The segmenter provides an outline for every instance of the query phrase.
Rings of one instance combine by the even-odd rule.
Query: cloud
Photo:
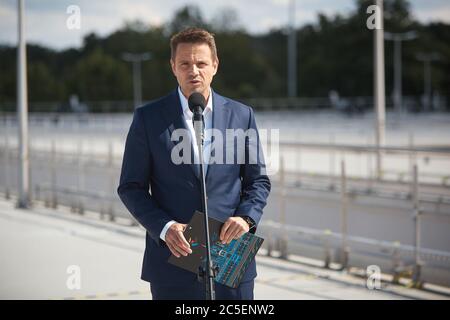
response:
[[[160,25],[172,18],[175,11],[181,7],[188,4],[197,5],[201,10],[205,19],[209,21],[226,6],[236,10],[241,24],[251,33],[261,33],[273,28],[286,26],[288,21],[288,10],[289,0],[212,0],[208,1],[200,0],[172,0],[168,1],[130,0],[113,0],[103,1],[81,0],[26,0],[26,36],[29,41],[41,43],[59,49],[71,46],[80,46],[85,35],[92,32],[102,35],[106,35],[122,26],[125,20],[141,20],[152,25]],[[340,13],[344,15],[355,8],[355,0],[296,0],[296,22],[298,26],[316,21],[317,13],[333,14]],[[447,0],[411,0],[411,7],[415,16],[421,21],[443,21],[450,22],[450,5]],[[0,4],[0,43],[16,44],[17,39],[17,0],[3,0]],[[72,4],[80,6],[81,12],[81,30],[67,30],[66,25],[67,14],[65,9]]]
[[[16,11],[10,7],[6,6],[0,6],[0,26],[1,34],[0,41],[8,43],[15,43],[17,40],[17,22]]]
[[[418,10],[414,12],[414,16],[420,21],[423,22],[428,23],[432,21],[434,22],[437,21],[441,21],[449,23],[450,21],[450,7],[439,7],[435,8],[432,8],[424,10]]]

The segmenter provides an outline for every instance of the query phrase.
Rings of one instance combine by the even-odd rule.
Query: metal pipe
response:
[[[384,37],[383,33],[384,25],[384,17],[383,0],[376,0],[376,4],[380,13],[379,16],[379,24],[380,28],[375,28],[374,31],[374,103],[376,110],[376,145],[377,149],[376,168],[376,176],[378,180],[382,179],[383,164],[382,163],[382,150],[379,148],[385,146],[385,75],[384,70],[385,66],[384,57]]]
[[[57,194],[56,190],[57,188],[56,184],[57,184],[56,178],[57,174],[56,165],[56,144],[55,140],[52,139],[51,144],[51,156],[50,167],[51,181],[52,197],[50,207],[56,209],[58,206]]]
[[[113,142],[109,140],[108,149],[108,166],[109,178],[110,182],[109,184],[111,189],[110,190],[111,194],[115,194],[115,187],[117,184],[116,185],[115,180],[114,159],[114,155]],[[115,220],[114,208],[114,204],[113,202],[109,202],[108,214],[111,222]]]
[[[284,158],[280,155],[280,166],[279,171],[280,177],[279,181],[280,185],[280,201],[279,218],[279,222],[283,228],[287,227],[286,226],[286,196],[285,179]],[[284,259],[288,259],[287,248],[287,238],[284,233],[283,235],[279,240],[280,258]]]
[[[10,183],[9,174],[10,164],[9,143],[9,120],[7,117],[5,120],[5,136],[4,157],[4,161],[5,161],[4,165],[5,185],[6,189],[5,193],[5,197],[6,199],[10,199]]]
[[[298,88],[297,77],[298,72],[297,67],[297,43],[295,21],[295,14],[296,10],[295,5],[295,0],[291,0],[288,7],[289,13],[288,41],[288,65],[287,72],[288,76],[287,80],[288,94],[289,97],[297,97],[297,86]]]
[[[142,96],[141,73],[141,65],[142,61],[146,61],[151,58],[151,54],[147,52],[143,53],[137,54],[128,53],[124,53],[122,56],[123,60],[127,61],[132,63],[133,77],[133,86],[134,104],[136,108],[142,104]]]
[[[26,209],[30,207],[30,188],[29,165],[28,127],[28,112],[27,89],[27,77],[26,46],[26,42],[24,32],[24,0],[18,0],[18,39],[17,62],[17,107],[19,126],[19,180],[18,187],[19,187],[17,207],[20,208]]]
[[[418,174],[418,166],[414,163],[413,170],[413,209],[415,229],[414,245],[415,251],[414,249],[415,263],[414,270],[412,279],[415,287],[420,286],[420,274],[421,266],[420,255],[421,237],[420,228],[421,230],[420,221],[420,217],[421,211],[419,205],[419,197]]]
[[[84,177],[83,158],[82,160],[83,152],[83,141],[79,140],[78,144],[77,163],[77,169],[78,173],[77,178],[77,188],[79,196],[78,199],[78,213],[80,214],[84,214],[84,207],[82,193],[84,190]]]
[[[393,63],[394,69],[394,88],[393,92],[394,108],[398,115],[400,115],[402,111],[402,41],[408,41],[413,40],[417,38],[416,31],[408,31],[410,32],[398,33],[393,33],[385,32],[383,37],[387,40],[392,40],[394,43],[394,59]]]
[[[424,111],[430,111],[431,109],[431,62],[440,60],[440,55],[434,52],[428,54],[420,53],[416,56],[417,60],[422,61],[424,64],[424,98],[423,96],[424,102]]]
[[[348,262],[348,249],[347,244],[348,222],[348,214],[347,191],[346,170],[345,163],[345,159],[342,159],[341,162],[341,234],[342,238],[341,249],[341,257],[342,269],[346,269]]]
[[[394,99],[395,109],[398,114],[400,114],[402,110],[402,83],[401,79],[402,71],[402,61],[401,57],[402,43],[400,39],[396,39],[394,42],[394,95]]]

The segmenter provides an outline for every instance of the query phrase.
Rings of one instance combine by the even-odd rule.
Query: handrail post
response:
[[[108,170],[110,183],[109,183],[111,190],[110,189],[111,194],[114,194],[115,190],[114,191],[114,186],[116,185],[114,180],[114,155],[113,142],[109,140],[108,149]],[[109,206],[108,207],[108,214],[110,222],[115,220],[114,207],[113,200],[109,200],[111,201],[108,201]]]
[[[8,201],[10,198],[10,191],[9,186],[10,180],[9,178],[10,162],[9,139],[9,120],[6,116],[5,121],[5,146],[4,156],[5,166],[4,164],[5,173],[4,171],[5,177],[5,182],[6,186],[5,197]]]
[[[279,243],[280,257],[282,259],[287,259],[288,255],[287,249],[287,245],[286,222],[286,196],[285,179],[285,175],[284,160],[283,156],[280,156],[280,166],[279,170],[280,178],[280,202],[279,217],[279,221],[281,228],[282,236],[278,238]]]
[[[83,152],[83,142],[81,139],[78,143],[77,162],[77,167],[78,173],[77,178],[77,182],[78,204],[78,213],[81,215],[85,214],[84,213],[84,206],[82,196],[83,198],[82,193],[84,190],[84,177],[83,158],[82,160]]]
[[[348,215],[347,182],[346,174],[345,159],[342,159],[341,162],[341,237],[342,241],[341,246],[341,254],[340,261],[341,259],[342,270],[346,269],[348,265],[348,256],[349,252],[347,244],[348,221],[347,217]]]
[[[56,186],[56,179],[57,174],[56,165],[56,143],[54,139],[52,139],[51,144],[51,153],[50,158],[51,156],[50,164],[51,184],[51,192],[52,196],[51,201],[51,208],[56,209],[57,209],[58,205],[57,195]]]
[[[333,185],[334,184],[335,170],[335,147],[334,149],[335,142],[335,138],[333,134],[331,133],[330,132],[329,138],[329,142],[332,147],[331,149],[330,156],[330,174]]]
[[[419,200],[418,193],[419,195],[418,176],[418,168],[416,164],[414,164],[413,169],[413,210],[415,230],[414,245],[415,243],[415,260],[413,272],[412,277],[412,285],[416,288],[422,287],[422,283],[420,279],[421,273],[421,269],[422,263],[420,259],[421,234],[420,231],[420,220],[421,210],[419,204]]]

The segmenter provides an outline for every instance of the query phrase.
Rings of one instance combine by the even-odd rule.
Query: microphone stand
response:
[[[205,282],[206,296],[206,300],[216,300],[214,280],[217,270],[213,266],[211,258],[210,239],[208,217],[207,200],[205,179],[203,151],[204,135],[204,126],[202,110],[199,106],[194,112],[193,121],[194,130],[196,134],[200,165],[200,176],[202,200],[202,208],[204,215],[204,229],[206,240],[206,266],[200,265],[198,277],[203,279]]]

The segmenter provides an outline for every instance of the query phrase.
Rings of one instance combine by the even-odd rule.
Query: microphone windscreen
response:
[[[194,114],[194,111],[196,107],[200,107],[202,111],[205,109],[206,105],[206,101],[204,97],[201,93],[197,92],[193,92],[189,97],[188,102],[189,108]]]

